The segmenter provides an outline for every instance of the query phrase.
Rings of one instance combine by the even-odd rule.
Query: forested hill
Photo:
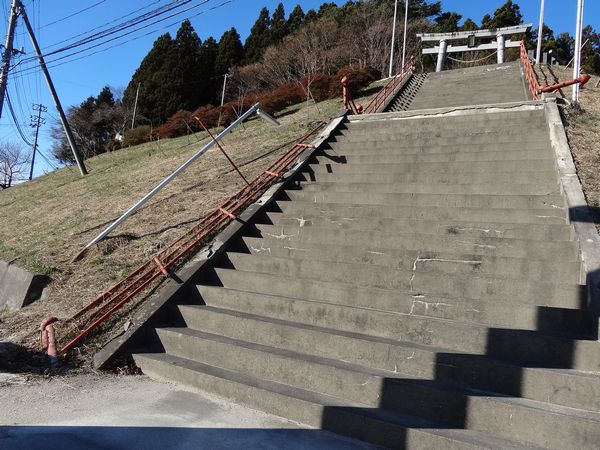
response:
[[[268,93],[274,112],[299,101],[315,99],[317,89],[321,90],[321,98],[339,94],[339,85],[326,80],[347,68],[366,70],[369,75],[387,73],[390,53],[390,19],[393,15],[394,0],[349,0],[341,7],[331,2],[322,4],[319,9],[304,11],[299,4],[288,15],[281,2],[272,13],[263,7],[244,44],[234,26],[225,32],[218,41],[212,37],[201,40],[188,20],[184,21],[174,37],[167,33],[159,37],[141,62],[121,97],[106,87],[97,97],[91,97],[69,111],[69,117],[79,145],[86,157],[146,141],[155,137],[171,137],[197,130],[198,125],[192,115],[201,115],[214,125],[226,123],[251,101],[264,101]],[[441,3],[424,0],[410,0],[409,9],[407,53],[417,55],[417,69],[426,71],[432,69],[435,60],[430,55],[422,56],[416,34],[422,32],[447,32],[509,26],[523,23],[523,17],[517,1],[507,0],[501,7],[480,19],[466,18],[452,11],[443,11]],[[574,40],[567,32],[555,36],[553,29],[544,27],[544,51],[552,50],[555,57],[565,64],[573,55]],[[583,68],[590,73],[600,73],[600,36],[588,25],[584,32],[584,39],[591,43],[583,48]],[[60,127],[56,127],[54,154],[59,161],[70,163],[71,152]],[[404,2],[399,2],[399,19],[396,45],[398,58],[402,48]],[[139,99],[135,121],[139,128],[127,132],[139,87]],[[220,104],[225,75],[227,74],[226,109],[211,108]],[[531,49],[537,43],[537,34],[533,31],[524,37]],[[125,134],[126,140],[115,141],[114,137]],[[401,62],[396,61],[396,71]]]

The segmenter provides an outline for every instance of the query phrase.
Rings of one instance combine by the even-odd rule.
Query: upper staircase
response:
[[[211,270],[198,275],[197,287],[186,303],[173,309],[171,326],[156,330],[158,345],[133,357],[145,374],[188,384],[289,419],[391,448],[430,449],[592,449],[600,443],[600,349],[597,314],[587,308],[587,292],[582,280],[579,241],[571,225],[542,106],[531,105],[520,108],[466,109],[459,114],[377,114],[349,118],[326,147],[316,151],[309,164],[281,196],[239,235]],[[428,75],[406,109],[424,109],[527,100],[518,65],[509,64]]]

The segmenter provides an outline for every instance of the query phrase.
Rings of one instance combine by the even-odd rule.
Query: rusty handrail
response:
[[[411,55],[405,65],[401,73],[401,74],[394,76],[380,91],[371,101],[365,109],[365,113],[375,113],[395,91],[398,86],[409,76],[413,74],[416,60],[414,55]]]
[[[520,42],[520,43],[520,55],[524,70],[526,79],[528,83],[528,87],[531,94],[533,100],[540,100],[540,86],[536,75],[528,55],[524,40]]]
[[[59,352],[63,354],[80,343],[93,331],[111,317],[126,304],[139,297],[151,287],[158,287],[163,280],[167,279],[174,270],[181,267],[190,253],[197,249],[217,232],[237,218],[238,214],[253,202],[294,164],[299,155],[311,146],[305,142],[326,124],[322,122],[304,136],[276,161],[237,193],[203,218],[201,222],[155,255],[124,279],[103,293],[74,315],[71,320],[76,321],[76,336],[63,346]]]

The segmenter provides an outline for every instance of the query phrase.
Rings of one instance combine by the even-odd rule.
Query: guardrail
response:
[[[169,278],[174,270],[180,268],[187,261],[187,257],[194,251],[199,249],[202,244],[206,244],[214,235],[232,221],[237,219],[237,215],[257,199],[294,164],[299,155],[308,148],[314,147],[306,141],[326,124],[322,122],[302,138],[274,163],[237,193],[231,197],[212,212],[202,218],[201,222],[175,241],[152,257],[123,280],[110,288],[74,315],[70,320],[76,323],[69,333],[77,335],[61,348],[60,353],[65,353],[80,343],[91,333],[127,304],[135,299],[149,294],[151,288],[157,288],[161,282]]]
[[[403,68],[402,72],[391,79],[384,87],[371,101],[364,111],[366,113],[374,113],[378,111],[381,106],[385,104],[389,97],[395,94],[396,89],[409,77],[413,75],[416,60],[414,55],[411,55]]]

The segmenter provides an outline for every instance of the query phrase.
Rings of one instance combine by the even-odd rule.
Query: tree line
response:
[[[319,9],[304,11],[299,4],[287,16],[282,3],[271,14],[266,7],[261,10],[244,44],[234,26],[217,39],[209,37],[202,42],[189,20],[182,23],[174,38],[168,33],[159,37],[142,61],[123,93],[105,87],[96,97],[90,97],[67,112],[79,145],[87,157],[117,148],[122,144],[121,138],[132,119],[133,107],[139,89],[136,123],[151,129],[186,118],[185,126],[195,126],[194,121],[188,124],[192,111],[215,114],[212,106],[220,103],[223,78],[226,73],[229,79],[225,100],[241,107],[247,98],[258,93],[271,93],[269,98],[282,105],[300,97],[315,98],[315,91],[323,81],[323,77],[334,77],[347,67],[379,74],[387,72],[390,50],[390,19],[393,15],[394,0],[350,0],[340,6],[332,2],[323,3]],[[518,3],[508,0],[492,14],[486,14],[478,23],[469,17],[461,23],[462,16],[454,12],[443,12],[440,1],[411,0],[409,10],[407,53],[417,56],[417,71],[429,71],[435,66],[434,57],[421,54],[421,44],[415,34],[423,32],[447,32],[493,28],[523,24],[523,19]],[[574,40],[567,32],[555,36],[552,29],[544,26],[544,51],[552,50],[555,57],[565,65],[574,53]],[[589,39],[582,56],[584,71],[600,74],[600,36],[589,26],[584,29],[584,40]],[[71,162],[71,155],[62,131],[55,126],[53,155],[61,162]],[[402,48],[403,21],[399,19],[396,46]],[[538,38],[534,30],[523,36],[533,48]],[[287,99],[273,99],[273,92],[287,92]],[[399,2],[399,18],[404,18],[403,2]]]

